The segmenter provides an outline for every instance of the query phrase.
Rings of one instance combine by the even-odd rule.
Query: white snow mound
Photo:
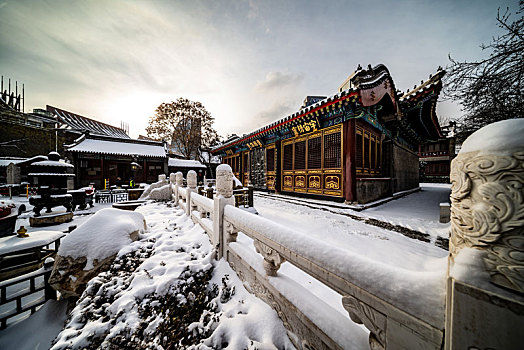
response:
[[[63,238],[58,251],[59,256],[69,256],[76,259],[83,256],[87,257],[87,262],[84,269],[88,270],[92,268],[94,259],[101,260],[117,253],[122,248],[131,243],[130,234],[135,231],[144,232],[145,228],[145,221],[144,217],[141,213],[111,208],[104,208],[96,213],[76,229]]]
[[[463,144],[459,154],[478,151],[483,151],[487,152],[494,151],[500,151],[518,148],[524,148],[524,118],[519,118],[517,119],[512,119],[496,122],[483,127],[475,132],[466,139]]]

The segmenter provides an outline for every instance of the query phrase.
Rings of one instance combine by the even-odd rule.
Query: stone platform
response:
[[[29,218],[30,226],[32,227],[47,226],[60,224],[72,221],[73,217],[73,212],[64,212],[66,213],[61,213],[46,215],[39,216],[37,217],[33,216]]]
[[[133,211],[139,206],[146,202],[143,200],[137,200],[135,201],[129,201],[114,203],[112,206],[113,208],[125,210]]]

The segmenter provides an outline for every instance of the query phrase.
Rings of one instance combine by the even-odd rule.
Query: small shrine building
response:
[[[387,68],[383,64],[365,69],[360,67],[345,80],[335,95],[326,98],[321,96],[308,96],[299,111],[295,113],[241,137],[232,138],[212,150],[213,154],[222,155],[222,162],[230,165],[236,177],[246,185],[250,182],[255,188],[291,194],[305,194],[330,198],[351,203],[367,203],[403,191],[419,187],[419,145],[443,138],[435,111],[437,99],[442,87],[441,79],[445,73],[441,68],[427,80],[404,94],[397,91]]]

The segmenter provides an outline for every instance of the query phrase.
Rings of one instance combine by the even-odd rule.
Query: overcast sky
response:
[[[118,126],[124,121],[129,123],[132,138],[144,133],[149,118],[159,104],[183,97],[202,102],[215,118],[215,127],[221,135],[246,133],[296,111],[306,95],[332,95],[358,64],[385,64],[389,69],[397,88],[404,91],[436,71],[437,67],[449,65],[448,54],[459,60],[472,60],[485,55],[479,47],[498,32],[495,19],[498,7],[511,7],[513,14],[518,8],[518,0],[508,1],[372,1],[124,1],[0,1],[0,74],[25,84],[25,111],[43,107],[47,104]],[[438,115],[457,117],[461,110],[450,104],[442,103],[437,106]]]

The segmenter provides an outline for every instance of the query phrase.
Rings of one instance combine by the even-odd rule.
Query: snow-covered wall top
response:
[[[206,166],[196,160],[189,160],[183,159],[169,158],[168,162],[168,166],[173,167],[197,168],[206,168]]]
[[[478,130],[467,138],[464,142],[460,151],[459,154],[478,151],[488,152],[501,151],[518,148],[524,148],[524,119],[510,119],[490,124]]]
[[[68,149],[73,152],[100,153],[108,154],[125,155],[134,156],[132,155],[151,157],[161,157],[165,159],[166,155],[164,147],[160,145],[143,144],[137,143],[123,142],[89,139],[85,139],[78,144]]]

